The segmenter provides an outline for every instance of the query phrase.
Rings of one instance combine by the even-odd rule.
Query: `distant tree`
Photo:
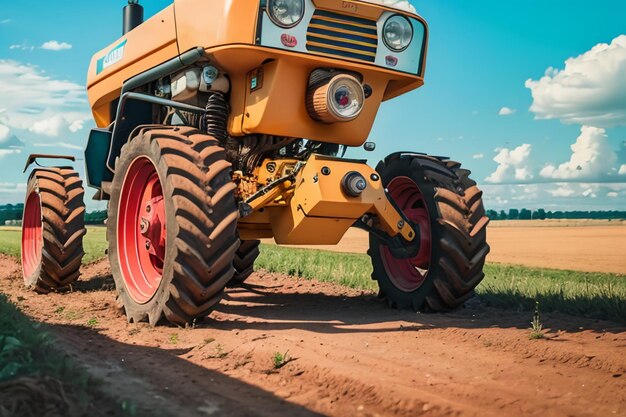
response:
[[[103,224],[105,219],[107,218],[107,211],[105,210],[99,210],[101,211],[96,211],[90,212],[85,214],[85,223],[88,224]]]
[[[488,217],[492,220],[498,220],[498,212],[494,210],[487,210],[486,213],[487,217]]]
[[[508,219],[511,220],[515,220],[519,219],[519,210],[517,209],[510,209],[508,215]]]
[[[505,211],[503,210],[501,210],[499,214],[499,215],[498,219],[501,220],[507,220],[507,215]]]
[[[532,214],[531,211],[525,208],[523,208],[519,213],[519,219],[522,220],[529,220],[532,218]]]
[[[533,220],[545,220],[546,218],[546,213],[544,209],[542,208],[539,209],[533,212],[532,217]]]

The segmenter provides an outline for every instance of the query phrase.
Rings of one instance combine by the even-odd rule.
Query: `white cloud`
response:
[[[11,128],[22,130],[29,130],[34,133],[43,134],[49,136],[57,136],[67,131],[74,132],[78,130],[80,121],[88,120],[91,116],[87,102],[85,87],[70,81],[66,81],[53,78],[37,67],[29,64],[22,64],[16,61],[0,59],[0,91],[2,91],[2,106],[6,110],[0,114],[0,123]]]
[[[55,115],[49,118],[40,120],[35,122],[28,130],[41,135],[55,137],[60,135],[62,127],[67,124],[65,118],[60,115]]]
[[[498,114],[501,116],[508,116],[513,114],[517,111],[514,109],[512,109],[508,107],[503,107],[499,110]]]
[[[0,192],[8,192],[25,191],[27,187],[27,183],[18,183],[0,182]]]
[[[0,124],[0,141],[2,141],[8,138],[10,131],[9,127],[2,124]]]
[[[10,51],[11,50],[15,50],[32,51],[36,48],[35,47],[31,45],[29,45],[25,42],[24,42],[20,44],[14,44],[9,46]]]
[[[484,192],[484,199],[486,208],[495,210],[524,207],[530,209],[544,208],[548,210],[622,210],[626,205],[626,183],[542,183],[538,184],[484,184],[480,187]]]
[[[570,197],[576,195],[577,192],[567,184],[562,184],[556,188],[545,190],[553,197]]]
[[[41,45],[41,49],[53,51],[58,51],[71,49],[72,45],[68,43],[64,42],[59,42],[55,40],[51,40],[46,42]]]
[[[55,142],[53,143],[35,143],[34,146],[37,147],[47,147],[60,148],[64,148],[77,150],[81,150],[84,148],[83,147],[76,145],[64,142]]]
[[[527,181],[533,178],[531,171],[529,158],[532,148],[531,144],[523,144],[512,150],[505,148],[496,149],[497,155],[492,159],[499,164],[495,171],[485,179],[486,182],[493,183],[518,182]]]
[[[540,171],[540,175],[545,178],[562,180],[597,181],[610,180],[618,170],[616,166],[618,158],[617,154],[610,146],[604,129],[587,126],[581,126],[581,132],[576,141],[571,147],[572,153],[570,160],[557,166],[551,164],[546,166]]]
[[[480,159],[484,158],[484,153],[475,153],[477,154],[473,154],[472,157],[474,159]]]
[[[626,175],[626,164],[622,164],[619,169],[618,174],[621,175]]]
[[[69,130],[73,133],[77,132],[83,129],[85,121],[88,121],[85,119],[75,119],[69,126]]]
[[[1,158],[8,155],[16,154],[20,154],[22,151],[22,149],[18,148],[12,148],[8,149],[0,149],[0,158]]]
[[[7,24],[12,22],[12,20],[7,18],[7,19],[0,20],[0,24]]]
[[[531,90],[533,102],[530,108],[537,119],[560,119],[563,123],[591,125],[601,127],[608,127],[626,124],[626,35],[619,35],[609,44],[601,43],[579,56],[567,59],[565,63],[565,68],[561,70],[549,67],[542,78],[536,81],[531,79],[526,80],[525,86]]]

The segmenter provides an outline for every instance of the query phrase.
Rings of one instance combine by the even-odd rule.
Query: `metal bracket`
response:
[[[415,235],[411,241],[407,241],[400,233],[392,237],[382,230],[370,225],[372,222],[374,216],[367,214],[355,222],[353,226],[367,231],[375,236],[385,244],[389,249],[393,256],[399,259],[407,259],[415,257],[419,253],[420,245],[420,230],[419,225],[412,223],[409,224],[415,232]]]
[[[25,173],[30,165],[37,162],[35,161],[40,158],[51,159],[62,159],[71,160],[69,161],[75,162],[76,158],[73,156],[64,155],[48,154],[30,154],[26,162],[26,164],[23,171]]]

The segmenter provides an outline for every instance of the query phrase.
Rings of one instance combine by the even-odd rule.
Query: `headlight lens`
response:
[[[398,52],[405,50],[411,42],[413,35],[413,29],[411,23],[404,16],[398,15],[393,15],[385,23],[383,29],[383,38],[387,47],[392,50]]]
[[[271,19],[278,26],[285,28],[289,28],[298,24],[302,19],[304,11],[304,0],[269,0],[268,5],[268,12]]]
[[[345,122],[355,119],[359,115],[363,108],[365,97],[363,88],[360,82],[353,76],[346,74],[338,74],[328,81],[316,86],[310,87],[307,94],[307,108],[312,118],[326,123]]]
[[[350,120],[354,119],[361,112],[364,101],[364,93],[362,87],[355,78],[346,76],[346,77],[337,78],[331,82],[329,90],[329,104],[332,112],[341,119]]]

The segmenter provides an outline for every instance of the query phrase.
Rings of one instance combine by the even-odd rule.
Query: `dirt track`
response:
[[[493,221],[488,228],[488,239],[491,249],[486,261],[528,266],[594,272],[605,272],[626,274],[626,222],[620,221],[547,220],[545,221]],[[369,240],[367,232],[357,229],[350,229],[339,244],[335,246],[309,246],[311,248],[342,252],[359,253],[366,253],[369,246]],[[263,243],[273,243],[273,239],[265,239]]]
[[[83,279],[72,293],[39,296],[23,289],[17,262],[0,256],[0,291],[9,295],[28,315],[50,324],[61,346],[101,377],[107,390],[132,400],[151,415],[298,416],[597,416],[626,415],[626,328],[560,315],[544,315],[543,322],[550,330],[547,340],[528,340],[530,315],[490,310],[473,301],[469,307],[450,315],[426,315],[390,310],[374,296],[315,281],[304,281],[280,275],[254,275],[249,288],[229,290],[225,301],[212,316],[192,329],[127,324],[124,316],[116,310],[107,261],[86,267]],[[273,369],[271,356],[276,352],[287,352],[293,360],[279,370]],[[91,328],[86,323],[95,318],[98,324]]]

